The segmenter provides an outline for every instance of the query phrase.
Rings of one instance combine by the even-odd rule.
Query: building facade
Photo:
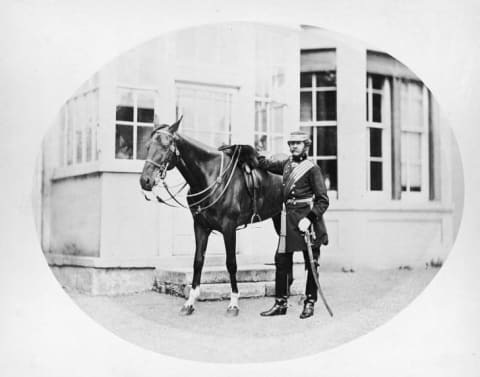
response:
[[[458,223],[459,198],[463,188],[458,181],[459,159],[452,134],[441,117],[438,106],[422,81],[408,68],[387,54],[352,42],[321,29],[309,27],[285,27],[234,23],[199,27],[163,36],[124,54],[94,75],[65,104],[44,142],[42,154],[42,197],[39,229],[43,249],[49,263],[68,284],[74,285],[72,276],[92,268],[107,274],[111,270],[143,272],[161,266],[190,266],[193,260],[194,244],[192,219],[189,211],[145,201],[138,182],[146,154],[145,145],[153,126],[154,114],[164,123],[172,123],[182,114],[183,120],[179,131],[212,146],[236,143],[250,144],[271,154],[287,153],[286,136],[293,130],[300,128],[310,133],[313,141],[310,157],[322,168],[331,203],[325,217],[331,241],[321,256],[325,263],[358,267],[383,268],[424,264],[433,259],[444,259],[452,246]],[[277,238],[270,220],[238,231],[238,265],[273,262]],[[224,264],[224,246],[220,235],[214,233],[209,240],[206,265]],[[173,169],[167,179],[173,186],[182,182],[182,177]]]

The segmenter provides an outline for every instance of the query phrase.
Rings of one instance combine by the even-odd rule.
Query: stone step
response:
[[[273,281],[275,276],[275,267],[270,265],[251,265],[249,266],[243,266],[237,270],[237,282],[242,283]],[[164,284],[164,283],[180,285],[186,285],[191,284],[193,276],[193,268],[157,268],[155,271],[155,279],[157,284]],[[201,281],[201,285],[229,283],[230,281],[229,275],[225,266],[205,266],[202,272]]]
[[[249,283],[238,283],[240,298],[249,298],[269,296],[275,296],[275,286],[274,282],[251,282]],[[199,301],[220,300],[228,300],[230,297],[231,289],[230,284],[224,283],[215,283],[202,285],[201,284]],[[169,294],[181,297],[187,298],[191,289],[191,285],[165,283],[156,285],[155,290],[160,293]],[[305,281],[296,281],[292,284],[291,291],[291,296],[297,296],[303,294],[305,286]]]
[[[246,298],[270,296],[275,296],[275,265],[257,265],[243,266],[237,270],[237,278],[240,295],[241,298]],[[155,277],[154,290],[162,293],[174,295],[187,298],[191,289],[191,284],[193,273],[192,268],[157,268],[155,272]],[[205,266],[202,272],[200,295],[199,301],[212,300],[222,300],[230,298],[231,289],[229,275],[224,266]],[[303,295],[305,287],[305,277],[303,265],[294,264],[294,280],[290,292],[292,296]]]

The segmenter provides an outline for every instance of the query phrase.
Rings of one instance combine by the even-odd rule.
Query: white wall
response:
[[[138,180],[143,162],[114,160],[115,120],[115,85],[151,86],[159,91],[160,100],[158,111],[162,122],[173,122],[175,115],[175,80],[227,85],[237,88],[237,101],[233,113],[232,140],[239,143],[252,143],[254,119],[253,104],[255,91],[254,68],[255,33],[261,30],[251,25],[237,24],[227,31],[238,43],[237,49],[224,56],[210,57],[205,47],[193,61],[188,60],[172,39],[163,38],[129,53],[116,62],[108,65],[100,73],[100,127],[99,141],[102,151],[97,169],[106,171],[100,175],[89,175],[82,178],[68,177],[55,181],[44,201],[44,234],[51,234],[53,252],[96,256],[102,259],[127,261],[150,260],[152,264],[167,262],[190,266],[193,260],[194,242],[192,219],[188,209],[175,209],[145,201],[140,192]],[[451,244],[453,235],[452,216],[445,203],[395,203],[366,196],[365,101],[366,49],[361,46],[320,30],[305,32],[299,40],[298,30],[271,28],[272,33],[285,33],[285,71],[287,91],[286,132],[297,128],[299,120],[299,48],[336,48],[337,60],[338,145],[339,199],[331,197],[331,205],[325,216],[331,243],[324,249],[323,258],[330,263],[355,266],[396,267],[401,264],[421,264],[436,255],[445,256]],[[278,239],[269,220],[238,232],[239,262],[272,262]],[[451,197],[451,176],[453,171],[455,181],[461,180],[457,154],[451,163],[449,153],[441,154],[447,161],[442,164],[442,192],[446,198]],[[214,263],[224,264],[223,241],[219,235],[213,235],[206,253]],[[54,135],[50,135],[50,142],[46,146],[49,174],[56,149]],[[458,204],[460,186],[456,184],[453,196]],[[70,243],[78,245],[78,251],[64,246]],[[211,58],[215,64],[204,64]],[[456,211],[455,225],[460,221]]]

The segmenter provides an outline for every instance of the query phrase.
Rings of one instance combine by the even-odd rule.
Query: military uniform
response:
[[[329,200],[326,187],[320,169],[317,165],[312,163],[312,167],[295,182],[289,185],[288,183],[295,168],[306,159],[306,155],[303,155],[298,158],[291,157],[282,161],[274,161],[266,159],[262,157],[259,158],[259,168],[269,171],[275,174],[283,174],[283,199],[286,211],[286,248],[285,252],[290,253],[296,251],[306,250],[306,247],[303,234],[298,228],[298,224],[301,219],[306,217],[311,221],[313,229],[312,247],[317,247],[328,244],[328,236],[325,224],[323,218],[323,214],[327,209],[329,205]]]
[[[307,160],[307,155],[304,153],[299,156],[291,156],[287,159],[282,161],[275,161],[259,157],[259,168],[278,174],[283,174],[283,196],[284,208],[279,245],[275,255],[276,272],[275,277],[275,287],[276,303],[270,311],[260,313],[265,316],[285,314],[288,290],[291,280],[293,251],[303,251],[305,266],[307,273],[307,280],[305,292],[306,297],[305,306],[311,305],[311,313],[303,318],[313,315],[313,305],[317,299],[317,288],[313,277],[303,232],[299,228],[299,222],[306,217],[311,223],[309,229],[311,236],[312,248],[315,266],[317,268],[320,251],[320,245],[328,245],[328,236],[323,216],[329,205],[327,191],[321,171],[317,164]]]

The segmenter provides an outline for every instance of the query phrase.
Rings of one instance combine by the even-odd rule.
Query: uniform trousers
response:
[[[275,275],[275,295],[277,299],[287,299],[289,292],[289,288],[293,281],[292,269],[293,265],[293,252],[280,253],[276,252],[275,257],[276,272]],[[317,289],[311,268],[308,252],[304,249],[303,253],[305,268],[307,271],[307,279],[305,293],[307,300],[315,302],[317,301]],[[313,247],[312,251],[315,269],[317,269],[320,252],[320,247]]]

